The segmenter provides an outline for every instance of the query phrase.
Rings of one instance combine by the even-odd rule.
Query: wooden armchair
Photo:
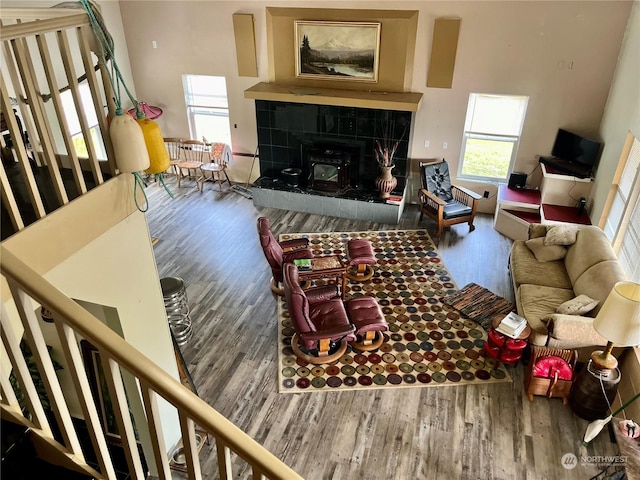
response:
[[[448,163],[444,159],[440,162],[429,163],[419,162],[420,171],[421,187],[419,192],[420,222],[425,214],[436,222],[438,226],[437,236],[439,239],[443,228],[455,224],[467,222],[471,232],[475,228],[473,223],[477,208],[478,201],[482,196],[463,187],[451,184]]]

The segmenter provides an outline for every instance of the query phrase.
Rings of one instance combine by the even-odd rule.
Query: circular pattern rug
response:
[[[314,256],[341,255],[346,263],[346,242],[355,238],[370,240],[377,260],[374,277],[363,283],[348,280],[344,300],[360,296],[370,296],[377,300],[389,325],[382,344],[377,350],[366,352],[349,347],[339,360],[330,364],[314,365],[298,359],[291,348],[291,341],[294,331],[284,296],[278,298],[279,331],[279,392],[292,393],[357,389],[462,385],[512,381],[502,365],[496,367],[495,360],[482,355],[487,333],[476,323],[441,301],[458,290],[426,230],[377,231],[285,234],[280,236],[280,240],[303,237],[308,238]],[[319,280],[316,284],[331,283],[335,280]]]

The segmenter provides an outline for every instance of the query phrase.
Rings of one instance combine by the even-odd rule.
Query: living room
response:
[[[476,92],[529,95],[530,99],[514,170],[533,172],[537,166],[537,155],[549,153],[558,127],[565,127],[602,140],[605,144],[588,207],[592,218],[600,219],[628,129],[638,134],[637,113],[633,110],[632,80],[616,71],[625,30],[632,11],[630,2],[521,3],[485,2],[438,3],[404,2],[393,7],[418,11],[415,57],[407,91],[422,92],[424,97],[414,119],[409,150],[410,158],[446,158],[456,172],[469,93]],[[233,149],[238,152],[253,153],[256,143],[255,102],[244,97],[244,91],[261,81],[269,81],[266,8],[274,5],[261,2],[127,2],[119,4],[127,47],[115,50],[129,56],[137,98],[165,109],[159,121],[166,136],[189,136],[181,78],[184,73],[227,77]],[[489,464],[502,447],[514,450],[513,460],[521,464],[511,472],[505,458],[490,467],[481,459],[468,460],[476,454],[465,445],[456,452],[466,459],[451,459],[452,469],[423,466],[413,471],[404,458],[404,473],[437,472],[465,478],[513,478],[514,472],[543,477],[545,472],[562,470],[546,470],[543,463],[556,461],[557,452],[544,445],[546,436],[555,434],[579,444],[582,424],[565,414],[560,424],[572,433],[558,432],[553,423],[557,404],[551,402],[540,411],[529,411],[530,417],[518,422],[529,436],[536,429],[536,447],[523,444],[505,447],[513,442],[510,435],[481,453]],[[433,395],[430,388],[411,399],[415,412],[427,404],[433,410],[440,404],[447,405],[445,416],[431,420],[427,444],[463,442],[466,430],[478,437],[472,445],[481,444],[488,437],[498,438],[502,433],[484,422],[479,430],[472,427],[476,413],[466,409],[480,407],[488,400],[500,403],[523,398],[505,389],[498,391],[467,388],[448,394]],[[452,89],[438,89],[425,86],[434,18],[451,16],[462,18]],[[239,77],[236,70],[232,14],[240,12],[255,15],[259,78]],[[378,225],[336,223],[330,219],[301,217],[273,209],[264,209],[265,215],[272,216],[279,231],[358,230],[384,228]],[[410,413],[396,412],[392,421],[359,411],[356,425],[353,418],[343,418],[355,428],[385,430],[384,422],[394,421],[409,429]],[[358,453],[365,445],[355,444],[349,458],[341,458],[342,452],[333,452],[335,463],[324,471],[324,478],[346,478],[349,464],[360,462]],[[288,406],[299,413],[323,409],[335,399],[292,398]],[[402,454],[402,445],[387,448],[381,440],[375,445],[382,449],[381,457],[367,453],[370,473],[377,458],[383,458],[387,468]],[[481,202],[481,212],[493,213],[497,187],[494,183],[463,183],[478,192],[489,191],[489,198]],[[240,157],[228,170],[233,181],[243,184],[249,175],[250,165]],[[456,227],[442,241],[443,248],[465,236],[463,253],[478,231],[470,234],[462,227]],[[251,287],[262,291],[253,301],[268,301],[263,273],[259,281],[250,281]],[[305,4],[304,7],[362,8],[365,3]],[[195,303],[207,295],[207,285],[189,283],[196,290]],[[241,395],[270,398],[272,393],[247,389]],[[227,398],[220,410],[229,415],[235,410],[233,401]],[[211,212],[197,208],[202,222],[219,210],[213,206]],[[416,202],[415,184],[409,182],[407,197]],[[305,437],[306,447],[322,449],[322,444]],[[217,291],[218,300],[224,307],[230,293]],[[376,394],[372,401],[391,402],[387,393]],[[227,208],[248,209],[247,203],[234,201]],[[408,228],[410,221],[417,225],[414,212],[398,228]],[[464,401],[465,419],[453,418]],[[438,446],[438,463],[446,463],[442,446]],[[420,445],[411,445],[410,455],[420,456]],[[192,354],[211,347],[195,343]],[[389,5],[366,3],[366,7],[385,9]],[[265,431],[260,436],[269,436],[273,448],[278,442]],[[531,449],[536,450],[535,460],[526,460]],[[457,433],[446,441],[451,424]],[[511,389],[522,389],[517,376]],[[256,265],[264,265],[264,259],[252,257]],[[222,232],[226,227],[223,221],[215,221]],[[331,432],[315,430],[318,438]],[[614,80],[618,82],[619,90],[610,90]],[[209,313],[210,318],[219,320],[218,313]],[[469,472],[470,463],[479,469]],[[215,382],[206,389],[217,389]],[[283,434],[297,435],[284,429]],[[251,181],[259,174],[253,171]]]

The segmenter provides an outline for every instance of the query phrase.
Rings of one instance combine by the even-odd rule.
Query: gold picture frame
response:
[[[296,77],[300,78],[345,81],[355,81],[376,83],[378,79],[380,39],[381,24],[374,22],[349,22],[303,21],[294,21]]]

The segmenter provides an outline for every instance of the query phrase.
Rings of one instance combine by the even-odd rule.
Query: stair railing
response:
[[[193,480],[202,478],[196,438],[195,425],[215,438],[219,479],[232,479],[232,452],[251,467],[253,479],[300,479],[296,473],[191,391],[134,348],[108,327],[38,274],[5,247],[0,245],[0,272],[6,277],[28,343],[34,356],[48,395],[57,425],[62,435],[62,442],[55,442],[50,425],[20,350],[18,337],[8,311],[7,303],[3,304],[0,318],[3,349],[7,354],[24,394],[32,419],[28,420],[23,416],[14,392],[5,375],[0,375],[2,414],[31,427],[36,433],[56,445],[61,452],[95,478],[115,479],[114,469],[80,352],[78,335],[90,341],[98,350],[112,402],[131,478],[136,479],[145,478],[126,399],[121,369],[138,378],[148,425],[135,425],[138,430],[146,428],[151,440],[159,479],[171,479],[169,461],[158,411],[158,399],[162,398],[178,410],[188,477]],[[55,325],[83,412],[98,463],[97,471],[87,465],[62,391],[53,366],[34,307],[36,303],[47,307],[53,314]]]
[[[113,95],[104,63],[93,59],[90,44],[94,37],[86,12],[77,8],[1,8],[0,13],[0,37],[3,59],[0,80],[0,109],[2,113],[0,180],[3,202],[16,232],[55,209],[67,204],[74,196],[85,194],[92,184],[96,186],[104,182],[103,171],[113,176],[117,171],[108,129],[106,106],[112,104]],[[68,109],[62,98],[62,92],[67,92],[74,106],[80,131],[71,130]],[[80,84],[85,82],[91,94],[92,106],[84,105]],[[107,157],[101,159],[94,140],[95,135],[100,138]],[[84,143],[87,152],[80,157],[77,152],[75,142]],[[69,169],[73,178],[65,182],[63,169]],[[14,170],[21,181],[11,181],[11,174]],[[41,178],[38,173],[45,170],[47,179]],[[91,125],[91,118],[96,118],[97,125]]]

